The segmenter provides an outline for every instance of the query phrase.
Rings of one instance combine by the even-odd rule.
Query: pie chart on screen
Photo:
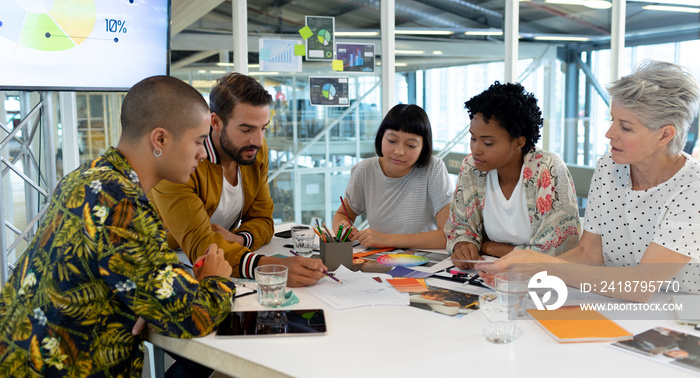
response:
[[[58,51],[70,49],[79,45],[91,35],[95,26],[96,14],[94,0],[16,0],[3,2],[3,9],[0,15],[0,35],[23,46],[42,51]]]
[[[336,88],[332,85],[329,83],[327,83],[323,85],[322,90],[322,96],[327,99],[329,100],[333,100],[335,98],[336,94]]]
[[[331,39],[331,35],[330,32],[324,29],[320,29],[317,35],[318,42],[323,44],[324,45],[328,45]]]

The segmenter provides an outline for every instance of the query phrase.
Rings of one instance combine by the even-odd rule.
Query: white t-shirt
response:
[[[531,229],[528,212],[525,189],[523,183],[523,178],[522,169],[517,183],[510,198],[506,199],[500,186],[498,177],[498,173],[495,169],[487,172],[483,214],[484,218],[484,230],[490,241],[513,245],[525,245],[529,244],[531,235]]]
[[[363,160],[352,168],[350,180],[346,189],[346,197],[350,206],[357,215],[366,214],[370,228],[383,233],[396,234],[409,234],[425,232],[437,229],[436,215],[439,211],[450,203],[452,194],[454,190],[443,162],[433,155],[428,165],[418,168],[414,167],[407,175],[397,178],[390,178],[383,174],[378,157]]]
[[[215,211],[210,218],[210,223],[218,224],[229,230],[239,222],[244,202],[244,195],[241,183],[241,174],[239,169],[237,174],[238,176],[238,185],[234,186],[229,183],[225,176],[223,178],[223,186],[220,200]]]
[[[700,220],[700,161],[684,153],[686,161],[683,167],[671,178],[665,182],[647,190],[632,190],[629,164],[615,164],[609,152],[599,160],[591,184],[585,218],[584,229],[589,232],[601,235],[605,266],[637,266],[649,244],[653,242],[673,251],[692,258],[689,263],[673,277],[680,283],[681,291],[685,292],[700,293]]]

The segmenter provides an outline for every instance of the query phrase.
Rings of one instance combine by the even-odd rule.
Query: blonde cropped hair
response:
[[[671,155],[679,154],[686,143],[688,131],[693,120],[698,114],[700,103],[700,91],[696,80],[688,69],[675,64],[657,61],[645,60],[638,65],[633,73],[609,84],[607,89],[613,100],[623,107],[629,110],[639,118],[643,125],[653,132],[667,125],[672,125],[676,131],[674,138],[669,144],[667,152]]]

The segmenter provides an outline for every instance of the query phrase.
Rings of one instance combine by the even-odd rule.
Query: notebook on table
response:
[[[597,311],[582,311],[579,305],[570,307],[564,307],[554,310],[537,310],[533,309],[527,310],[528,314],[535,320],[537,324],[553,337],[560,343],[607,341],[608,342],[613,341],[630,340],[634,335]]]

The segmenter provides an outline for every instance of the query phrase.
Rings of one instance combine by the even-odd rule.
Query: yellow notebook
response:
[[[527,310],[531,317],[546,331],[556,339],[559,343],[580,342],[607,341],[614,341],[631,340],[633,335],[613,321],[596,311],[582,311],[579,306],[572,306],[570,307],[564,307],[554,310]]]

